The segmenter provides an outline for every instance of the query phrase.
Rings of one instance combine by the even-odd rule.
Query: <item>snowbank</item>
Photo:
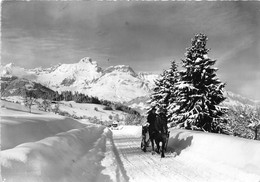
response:
[[[35,117],[28,117],[24,116],[19,118],[13,117],[14,118],[9,117],[4,119],[2,134],[2,146],[11,148],[9,149],[1,151],[1,162],[2,176],[3,180],[12,181],[93,181],[103,168],[101,164],[101,161],[104,157],[106,137],[112,136],[110,131],[101,126],[93,125],[89,125],[89,126],[78,123],[74,120],[67,118],[59,117],[61,118]],[[37,141],[40,138],[44,139]],[[15,145],[21,143],[19,146]]]
[[[170,137],[168,145],[168,151],[176,152],[178,156],[191,158],[196,159],[202,161],[200,162],[207,161],[213,163],[215,166],[220,168],[226,166],[233,167],[238,169],[242,171],[258,175],[260,181],[260,142],[252,140],[245,139],[229,136],[217,134],[199,132],[193,131],[184,130],[180,130],[170,129]]]
[[[106,138],[112,139],[112,135],[111,131],[102,126],[96,125],[85,125],[73,119],[47,113],[32,114],[24,111],[22,107],[16,104],[6,103],[5,108],[1,108],[1,139],[1,175],[3,181],[44,181],[76,181],[95,181],[98,175],[100,179],[111,179],[106,175],[102,175],[101,171],[105,168],[100,163],[105,156],[106,146]],[[15,106],[19,106],[15,110]]]
[[[32,142],[40,140],[50,136],[53,136],[59,133],[67,131],[73,129],[85,127],[86,126],[76,121],[69,118],[54,115],[50,116],[44,115],[36,115],[30,114],[32,115],[25,115],[5,116],[1,116],[1,149],[3,150],[12,148],[20,144],[27,142]]]
[[[67,132],[61,133],[55,136],[46,138],[37,142],[25,143],[18,146],[12,149],[5,150],[1,152],[2,177],[8,181],[93,181],[103,168],[102,167],[100,162],[104,157],[106,136],[109,130],[104,130],[104,127],[90,126],[84,128],[71,130]]]
[[[167,152],[176,152],[178,157],[184,159],[184,161],[195,160],[199,163],[203,164],[208,165],[218,171],[224,170],[235,171],[242,171],[251,174],[255,180],[255,175],[260,180],[260,141],[251,140],[230,136],[225,135],[208,133],[195,131],[175,129],[170,129],[170,139],[169,137]],[[113,130],[113,139],[122,138],[140,138],[141,143],[141,126],[125,126],[120,130]]]

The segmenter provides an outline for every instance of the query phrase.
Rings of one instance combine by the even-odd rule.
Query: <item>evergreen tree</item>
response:
[[[254,107],[247,105],[245,106],[235,106],[229,109],[227,113],[227,117],[229,118],[229,122],[231,129],[233,135],[249,139],[260,140],[260,107],[258,106]]]
[[[56,101],[60,101],[64,99],[62,94],[60,94],[56,91],[54,95],[54,99],[52,100]]]
[[[169,106],[170,101],[172,102],[174,99],[174,92],[173,92],[175,88],[174,88],[176,83],[178,79],[178,75],[177,66],[174,60],[173,62],[172,60],[170,69],[164,71],[160,76],[155,82],[155,87],[151,96],[151,97],[150,101],[151,105],[150,111],[153,107],[154,108],[160,113],[162,113],[166,116],[168,115],[167,110],[168,104]]]
[[[254,135],[253,139],[256,140],[258,139],[258,135],[260,128],[260,107],[257,107],[250,109],[248,118],[250,123],[248,126],[252,131],[253,131]]]
[[[223,95],[223,89],[225,85],[216,77],[216,73],[217,69],[212,67],[216,61],[209,58],[208,55],[209,50],[206,48],[207,36],[203,34],[198,34],[192,40],[192,44],[190,48],[188,48],[186,54],[185,53],[186,58],[182,61],[184,70],[180,71],[180,79],[176,86],[175,94],[177,99],[168,106],[169,113],[171,113],[171,118],[169,119],[179,126],[187,129],[209,131],[207,132],[223,133],[227,132],[226,120],[223,116],[225,111],[224,108],[219,106],[220,103],[226,99]]]

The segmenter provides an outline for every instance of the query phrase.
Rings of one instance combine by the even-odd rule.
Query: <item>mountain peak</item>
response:
[[[1,65],[1,75],[8,75],[12,73],[12,69],[15,68],[15,67],[14,63],[10,63],[8,64],[7,64],[4,66]]]
[[[91,58],[89,57],[85,57],[83,58],[78,62],[81,63],[91,63],[92,65],[93,62]]]
[[[128,73],[133,76],[136,77],[138,76],[130,66],[126,65],[117,65],[115,66],[111,66],[107,68],[106,69],[104,72],[105,73],[110,73],[115,71],[118,72]]]
[[[6,66],[1,66],[0,70],[0,74],[1,76],[5,76],[9,75],[10,77],[10,75],[14,76],[23,77],[29,74],[24,70],[26,69],[17,66],[16,67],[14,63],[10,63],[8,64],[4,65]]]
[[[98,71],[102,70],[98,67],[98,63],[97,62],[92,60],[93,59],[89,57],[85,57],[81,59],[78,63],[78,64],[83,66],[84,65],[90,65],[98,69]]]
[[[9,67],[10,68],[15,67],[15,64],[13,63],[9,63],[8,65],[7,63],[5,67]]]

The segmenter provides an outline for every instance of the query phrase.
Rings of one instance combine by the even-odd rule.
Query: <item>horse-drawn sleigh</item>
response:
[[[165,157],[165,152],[167,148],[169,137],[169,131],[160,131],[152,130],[154,131],[149,131],[149,124],[148,126],[147,124],[142,126],[142,134],[141,149],[145,152],[146,152],[148,147],[151,145],[152,149],[152,154],[154,154],[154,152],[156,152],[161,155],[162,158]],[[156,144],[156,150],[155,150],[154,145],[154,141]],[[162,144],[160,147],[160,143]]]

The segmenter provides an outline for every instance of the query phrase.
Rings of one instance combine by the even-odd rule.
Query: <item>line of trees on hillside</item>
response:
[[[46,111],[47,106],[49,103],[48,99],[49,100],[58,102],[59,101],[74,101],[77,103],[83,103],[100,104],[106,106],[104,109],[107,110],[117,110],[125,112],[129,114],[140,116],[139,112],[129,107],[117,102],[114,102],[97,98],[98,97],[89,96],[85,94],[77,92],[73,93],[70,91],[62,91],[61,93],[55,92],[55,93],[48,96],[45,95],[42,97],[38,95],[34,94],[34,90],[26,90],[25,97],[25,104],[30,110],[31,111],[32,100],[36,98],[42,98],[43,102],[41,107]]]
[[[69,101],[74,101],[77,103],[85,103],[100,104],[108,107],[105,108],[108,110],[117,110],[122,111],[127,113],[136,115],[140,116],[140,113],[137,111],[133,109],[118,102],[114,102],[106,100],[100,99],[97,97],[89,96],[85,94],[77,92],[73,93],[70,91],[62,91],[60,95],[57,91],[56,94],[56,95],[54,99],[56,101],[62,101],[60,100]]]
[[[122,111],[126,113],[128,113],[125,118],[123,122],[128,125],[138,125],[144,123],[146,119],[145,117],[140,115],[140,113],[131,108],[121,104],[122,103],[117,103],[105,100],[100,100],[96,97],[92,97],[81,93],[76,92],[74,95],[71,91],[65,91],[60,94],[57,92],[55,92],[54,97],[51,99],[45,95],[43,98],[40,97],[39,95],[37,96],[34,89],[29,89],[25,91],[24,102],[25,106],[29,109],[29,112],[31,112],[32,105],[35,104],[37,105],[38,109],[47,112],[53,112],[60,115],[70,117],[77,119],[89,119],[89,121],[94,123],[97,124],[107,125],[112,124],[108,122],[110,121],[105,121],[97,118],[96,116],[92,117],[88,117],[86,116],[82,117],[78,117],[78,116],[74,114],[70,115],[68,111],[60,110],[60,101],[74,101],[78,103],[85,103],[100,104],[106,106],[102,109],[107,110],[117,110]],[[111,114],[109,118],[117,121],[121,121],[118,114],[113,118]],[[44,100],[41,100],[43,101],[36,100],[40,98]],[[50,105],[54,104],[53,107]],[[98,111],[96,107],[95,109],[97,111]]]

